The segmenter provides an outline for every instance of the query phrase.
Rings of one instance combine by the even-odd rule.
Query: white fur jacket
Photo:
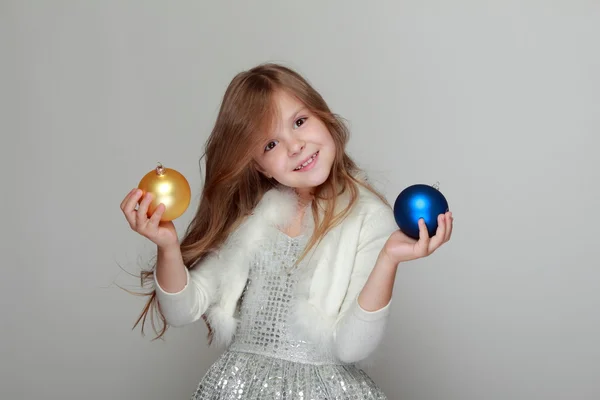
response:
[[[392,232],[398,229],[391,208],[369,191],[359,185],[359,196],[351,212],[344,221],[328,233],[318,246],[314,247],[297,268],[301,276],[298,288],[298,301],[294,304],[290,322],[309,339],[330,346],[335,338],[337,325],[345,314],[354,306],[359,294],[376,263],[379,253]],[[180,326],[194,322],[205,315],[213,331],[213,343],[228,345],[234,336],[237,326],[236,311],[239,300],[247,281],[251,261],[260,241],[269,240],[274,228],[286,226],[297,211],[297,198],[291,190],[273,189],[264,195],[253,213],[227,240],[219,252],[211,254],[188,270],[186,287],[177,293],[166,292],[154,280],[158,302],[168,324],[172,326]],[[313,229],[311,208],[307,207],[304,220],[306,229]],[[338,207],[343,207],[347,204],[343,195]]]

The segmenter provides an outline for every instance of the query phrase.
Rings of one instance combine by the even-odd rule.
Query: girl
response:
[[[206,176],[200,205],[180,244],[172,222],[158,223],[165,208],[162,204],[148,219],[147,212],[152,195],[133,189],[120,206],[132,229],[157,244],[157,260],[154,270],[142,275],[154,285],[148,302],[136,324],[142,320],[142,332],[147,314],[156,311],[164,324],[157,337],[164,335],[167,326],[181,326],[203,319],[209,330],[209,343],[228,347],[202,378],[192,399],[386,399],[385,394],[358,365],[372,354],[383,336],[390,310],[392,291],[398,264],[431,254],[451,237],[452,214],[439,215],[437,234],[430,239],[423,221],[418,242],[398,231],[390,205],[367,182],[345,151],[348,135],[347,128],[310,84],[294,71],[281,65],[265,64],[237,75],[227,87],[214,128],[206,145]]]

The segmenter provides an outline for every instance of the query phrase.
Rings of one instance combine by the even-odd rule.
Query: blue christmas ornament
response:
[[[415,239],[419,239],[419,230],[418,221],[422,217],[427,226],[429,237],[434,236],[438,226],[437,219],[439,214],[443,214],[450,210],[445,196],[439,190],[437,184],[433,186],[422,184],[415,184],[404,189],[398,196],[394,205],[394,214],[396,222],[402,232]]]

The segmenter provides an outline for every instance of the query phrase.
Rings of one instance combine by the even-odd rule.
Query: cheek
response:
[[[331,134],[327,133],[326,132],[326,137],[324,141],[324,144],[331,148],[332,152],[335,152],[336,146],[335,142]]]
[[[276,161],[275,161],[272,166],[274,174],[286,172],[287,168],[287,166],[286,161],[284,157],[278,157]]]
[[[271,154],[261,162],[261,166],[264,171],[271,175],[276,176],[282,172],[285,168],[285,160],[281,157],[275,154]]]
[[[265,174],[269,174],[271,173],[271,169],[268,162],[265,162],[265,160],[262,160],[258,161],[257,159],[256,164],[259,171],[260,172]]]
[[[333,137],[325,125],[321,125],[319,128],[320,135],[319,135],[322,142],[322,143],[332,147],[335,146],[335,145]]]

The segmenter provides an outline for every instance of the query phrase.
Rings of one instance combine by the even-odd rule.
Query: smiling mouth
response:
[[[294,169],[294,171],[299,171],[311,164],[319,153],[319,151],[318,151],[312,155],[308,160]]]

